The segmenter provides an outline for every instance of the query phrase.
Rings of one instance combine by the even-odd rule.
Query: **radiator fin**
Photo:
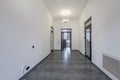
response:
[[[120,79],[120,61],[106,55],[103,55],[103,67],[112,74],[119,79]]]

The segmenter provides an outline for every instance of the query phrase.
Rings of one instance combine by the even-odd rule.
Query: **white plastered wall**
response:
[[[85,9],[81,16],[79,20],[80,24],[80,26],[79,31],[80,29],[79,36],[79,49],[84,55],[85,50],[84,47],[85,49],[84,43],[85,45],[84,38],[84,23],[91,15],[92,17],[92,62],[95,64],[108,75],[114,80],[118,80],[118,79],[103,68],[102,63],[102,57],[103,53],[105,53],[109,55],[111,55],[120,59],[120,36],[119,38],[120,30],[120,0],[89,0],[89,1],[86,8]]]
[[[30,66],[30,70],[32,68],[50,53],[50,27],[52,24],[52,18],[46,7],[44,5],[42,1],[43,0],[0,0],[0,80],[17,80],[24,75],[23,72],[23,68],[26,64],[26,66]],[[32,45],[36,46],[34,47],[36,48],[32,49]]]

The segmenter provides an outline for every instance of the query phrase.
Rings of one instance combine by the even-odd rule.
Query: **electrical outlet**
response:
[[[23,76],[30,68],[30,66],[24,65],[22,69],[23,73]]]
[[[32,46],[33,50],[35,47],[33,44]]]
[[[30,66],[27,66],[26,69],[26,71],[30,69]]]

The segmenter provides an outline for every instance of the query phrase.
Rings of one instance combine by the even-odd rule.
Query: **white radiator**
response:
[[[103,67],[112,74],[119,79],[120,79],[120,60],[118,60],[115,58],[111,56],[105,55],[104,53],[103,58]]]

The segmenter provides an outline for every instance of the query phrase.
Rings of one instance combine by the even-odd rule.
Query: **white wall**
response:
[[[3,80],[17,80],[21,77],[23,76],[23,67],[24,65],[31,66],[31,68],[41,61],[44,58],[50,53],[50,27],[52,24],[52,18],[48,11],[41,0],[0,0],[0,79]],[[33,49],[32,50],[32,45],[35,45],[35,48]]]
[[[117,79],[102,67],[102,57],[103,53],[106,53],[112,56],[116,57],[120,59],[120,36],[119,38],[120,30],[120,0],[89,0],[88,4],[83,13],[81,17],[80,16],[80,21],[78,22],[80,22],[79,43],[80,47],[79,45],[79,50],[83,53],[85,52],[84,47],[84,23],[91,15],[92,17],[92,62],[94,63],[107,74],[114,80],[118,80]]]
[[[61,50],[61,29],[64,28],[71,28],[72,30],[72,50],[78,50],[78,30],[79,24],[78,19],[72,19],[71,18],[70,23],[62,23],[62,20],[58,19],[55,19],[53,23],[55,31],[54,40],[54,49],[57,50]]]

